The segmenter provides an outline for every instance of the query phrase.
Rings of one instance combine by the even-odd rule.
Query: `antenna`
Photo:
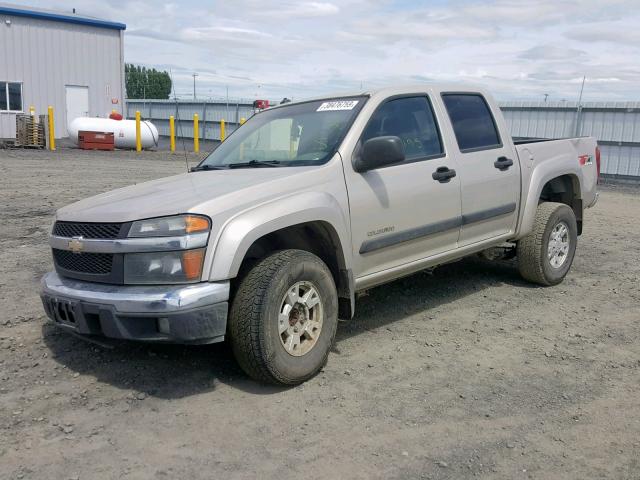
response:
[[[182,126],[179,114],[179,106],[175,89],[175,85],[172,74],[172,70],[169,71],[174,99],[176,111],[176,119],[178,123],[178,127],[182,145],[187,173],[189,173],[189,164],[187,154],[185,141],[184,136],[182,133]]]

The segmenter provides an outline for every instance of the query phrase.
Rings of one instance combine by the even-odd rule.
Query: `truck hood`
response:
[[[228,206],[240,203],[257,203],[266,200],[276,192],[281,194],[290,189],[285,187],[307,182],[289,181],[290,177],[304,177],[314,174],[309,172],[319,167],[279,167],[277,168],[261,168],[203,171],[167,177],[118,189],[91,197],[66,206],[57,211],[57,220],[85,222],[126,222],[147,218],[186,213],[208,213],[199,210],[199,206],[206,203],[209,211],[212,201],[219,200],[219,212]]]

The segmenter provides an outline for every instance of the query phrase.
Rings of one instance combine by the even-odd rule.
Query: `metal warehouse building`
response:
[[[106,116],[114,109],[123,113],[125,92],[123,42],[124,24],[76,15],[72,13],[60,13],[0,4],[0,138],[15,138],[16,113],[29,112],[30,105],[35,107],[36,114],[46,113],[49,105],[54,107],[55,137],[67,137],[67,123],[79,116]]]

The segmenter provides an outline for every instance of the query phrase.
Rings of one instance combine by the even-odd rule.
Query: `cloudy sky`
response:
[[[192,93],[192,72],[197,72],[198,96],[224,97],[227,86],[231,97],[280,99],[284,96],[295,98],[342,90],[359,90],[398,82],[455,81],[487,85],[499,99],[541,99],[546,92],[551,100],[576,100],[583,74],[587,77],[584,100],[640,100],[640,0],[461,0],[457,1],[357,0],[308,1],[300,0],[248,0],[160,2],[141,0],[43,0],[17,3],[65,11],[75,6],[76,12],[126,23],[125,61],[172,70],[179,96]]]

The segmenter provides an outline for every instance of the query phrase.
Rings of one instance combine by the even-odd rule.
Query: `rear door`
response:
[[[372,138],[380,136],[398,136],[404,144],[406,158],[404,162],[361,173],[355,172],[350,166],[345,169],[345,173],[350,205],[355,273],[360,277],[404,264],[456,248],[460,227],[460,191],[459,180],[455,173],[455,160],[446,151],[438,125],[438,120],[429,97],[425,92],[387,98],[381,103],[372,115],[359,140],[359,145]],[[452,170],[438,180],[432,176],[439,170]]]
[[[451,122],[458,148],[452,154],[456,159],[460,178],[461,196],[462,224],[459,241],[460,247],[504,235],[515,230],[520,189],[520,167],[517,156],[509,139],[501,138],[500,131],[505,132],[506,128],[501,118],[502,126],[498,124],[485,97],[479,93],[442,93],[442,99]]]

